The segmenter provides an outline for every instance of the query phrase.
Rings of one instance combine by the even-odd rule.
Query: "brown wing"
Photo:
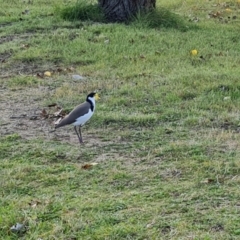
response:
[[[84,102],[73,109],[68,115],[63,118],[59,124],[54,127],[57,128],[74,123],[78,117],[79,117],[88,113],[91,106],[89,102]]]

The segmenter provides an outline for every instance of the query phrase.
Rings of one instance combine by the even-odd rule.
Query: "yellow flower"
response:
[[[192,49],[194,50],[190,50],[192,51],[190,52],[192,56],[196,56],[198,53],[199,52],[195,49]]]

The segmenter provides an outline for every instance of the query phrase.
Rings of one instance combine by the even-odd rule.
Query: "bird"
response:
[[[95,100],[101,99],[100,98],[97,92],[90,92],[92,93],[88,94],[85,102],[77,106],[67,115],[57,124],[55,125],[55,129],[68,125],[73,124],[74,128],[75,131],[78,137],[80,144],[83,144],[83,140],[81,131],[81,127],[91,118],[95,110]],[[78,130],[77,128],[78,125]]]

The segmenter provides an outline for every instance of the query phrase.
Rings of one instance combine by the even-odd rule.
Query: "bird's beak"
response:
[[[99,100],[100,98],[98,94],[96,93],[94,96],[95,100]]]

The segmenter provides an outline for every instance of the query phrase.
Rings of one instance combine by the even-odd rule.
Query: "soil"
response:
[[[0,135],[7,135],[16,133],[20,135],[21,137],[29,139],[34,138],[38,136],[52,138],[48,131],[52,128],[48,121],[44,120],[41,116],[42,107],[42,102],[49,92],[47,88],[43,87],[36,88],[18,89],[11,90],[7,88],[1,88],[0,91],[1,98],[0,99],[0,109],[2,117],[0,123]]]
[[[79,145],[78,139],[72,126],[68,126],[54,130],[54,123],[58,118],[44,116],[43,111],[52,115],[57,109],[44,105],[44,101],[53,93],[54,88],[45,86],[16,88],[12,89],[3,86],[6,84],[1,85],[2,79],[0,85],[0,110],[1,114],[0,123],[0,134],[1,136],[13,134],[17,134],[24,139],[35,139],[37,138],[62,142],[66,142],[76,146]],[[85,146],[95,146],[97,147],[109,144],[104,142],[97,136],[100,132],[94,133],[89,126],[84,126],[82,129],[83,138]],[[3,81],[7,81],[7,79],[3,79]]]

